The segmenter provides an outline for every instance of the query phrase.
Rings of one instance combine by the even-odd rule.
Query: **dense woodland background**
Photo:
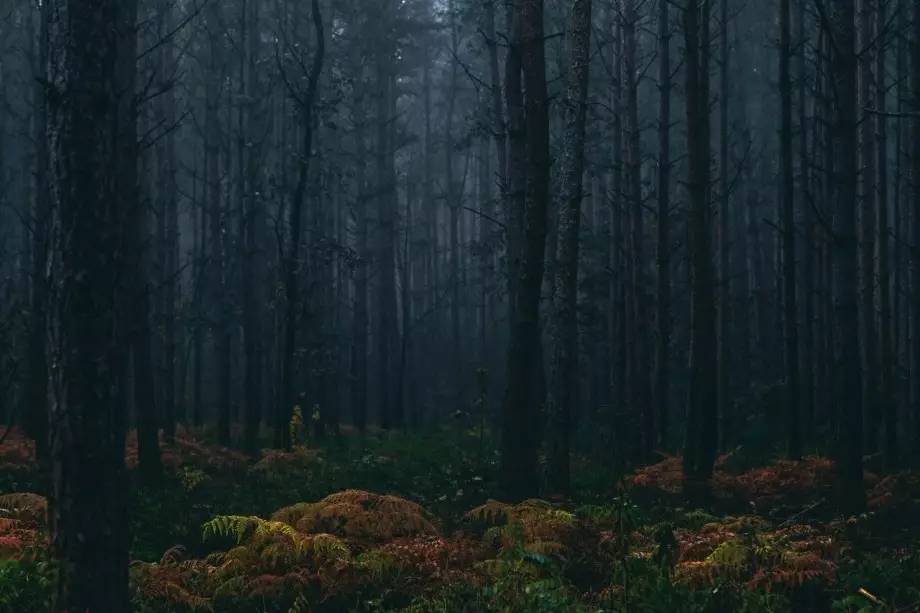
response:
[[[497,463],[500,498],[572,495],[573,456],[582,471],[619,474],[680,452],[686,500],[707,501],[716,459],[827,456],[836,459],[835,508],[855,512],[865,508],[864,467],[890,474],[915,462],[920,433],[920,1],[893,0],[0,0],[0,421],[0,440],[19,430],[32,440],[40,469],[50,475],[51,533],[59,562],[57,610],[126,611],[127,592],[97,586],[125,584],[128,560],[126,434],[136,428],[138,473],[148,484],[162,478],[161,451],[174,445],[178,425],[259,459],[265,450],[380,430],[473,429]]]

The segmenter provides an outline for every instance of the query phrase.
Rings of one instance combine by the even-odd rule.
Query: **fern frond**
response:
[[[48,504],[46,498],[34,493],[10,493],[12,494],[0,495],[0,517],[15,519],[44,524],[46,521]]]

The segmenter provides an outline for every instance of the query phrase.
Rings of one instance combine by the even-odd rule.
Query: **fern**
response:
[[[203,525],[203,539],[208,540],[215,537],[234,538],[238,544],[253,536],[268,536],[274,534],[282,534],[294,540],[301,535],[292,527],[284,522],[276,521],[267,521],[255,516],[231,516],[217,516]]]
[[[29,493],[11,493],[13,494],[0,495],[0,517],[4,518],[20,520],[44,525],[46,523],[47,511],[47,499],[37,494]]]

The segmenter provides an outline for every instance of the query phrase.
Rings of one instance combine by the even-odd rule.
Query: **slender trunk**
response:
[[[244,438],[245,449],[251,454],[257,453],[259,428],[262,414],[263,391],[262,364],[264,350],[262,325],[263,317],[261,295],[263,224],[259,195],[261,191],[259,167],[260,153],[252,143],[258,132],[255,96],[258,82],[257,62],[260,56],[259,39],[259,2],[244,0],[242,4],[240,23],[244,38],[246,61],[241,61],[241,89],[245,106],[241,111],[240,152],[240,172],[245,178],[241,195],[243,200],[242,233],[242,291],[245,365],[245,394],[246,400]]]
[[[274,426],[274,443],[276,447],[288,449],[292,446],[291,433],[289,426],[294,407],[297,402],[294,377],[295,369],[295,351],[300,303],[300,291],[302,218],[312,155],[313,137],[313,111],[325,55],[325,36],[319,0],[311,0],[311,11],[317,46],[310,66],[306,91],[298,95],[297,104],[300,117],[301,141],[297,183],[288,203],[288,240],[282,256],[282,272],[285,295],[281,363],[281,401],[277,408]]]
[[[355,137],[356,147],[355,206],[357,254],[360,259],[354,271],[354,299],[352,365],[352,423],[362,433],[367,427],[367,378],[368,324],[368,236],[366,178],[366,120],[363,114],[362,100],[355,103],[359,110],[356,119]]]
[[[28,328],[28,366],[25,397],[27,411],[23,419],[24,431],[35,441],[37,459],[43,463],[48,457],[48,369],[46,339],[48,282],[47,268],[51,214],[48,178],[49,171],[48,160],[49,154],[48,143],[45,137],[47,126],[47,102],[44,84],[47,80],[48,67],[49,3],[43,1],[38,8],[33,8],[38,14],[38,49],[31,59],[34,73],[32,137],[35,145],[35,164],[31,203],[33,222],[31,264],[31,289]]]
[[[462,204],[463,194],[458,192],[458,182],[455,177],[454,160],[454,152],[455,146],[453,133],[459,75],[458,71],[459,37],[454,1],[448,0],[448,13],[450,33],[450,50],[453,59],[450,63],[449,90],[447,94],[447,115],[445,121],[445,198],[450,217],[450,284],[451,289],[450,312],[451,339],[450,378],[458,383],[456,398],[459,407],[462,403],[462,378],[461,369],[462,359],[460,309],[460,260],[461,256],[459,236],[460,210]]]
[[[712,223],[709,204],[710,190],[710,161],[709,64],[710,0],[690,0],[684,14],[686,53],[686,111],[688,131],[688,156],[689,236],[691,303],[691,330],[689,360],[690,377],[686,443],[683,465],[688,485],[691,489],[708,481],[712,474],[717,444],[716,377],[717,351],[716,344],[715,281],[712,250]]]
[[[786,400],[788,447],[787,452],[790,458],[797,459],[802,455],[802,447],[799,408],[800,395],[799,377],[796,264],[795,210],[793,145],[791,64],[792,54],[791,25],[791,0],[781,0],[780,15],[781,40],[780,47],[780,74],[781,118],[780,141],[782,185],[783,273],[784,286],[783,297],[785,350],[786,358]]]
[[[863,408],[865,419],[866,453],[874,453],[878,448],[878,433],[880,423],[878,333],[876,322],[876,268],[875,264],[876,228],[876,164],[875,125],[874,118],[864,109],[870,109],[875,104],[873,82],[874,54],[876,50],[874,40],[874,21],[876,0],[860,0],[858,14],[860,29],[858,37],[859,59],[858,93],[860,113],[859,136],[860,168],[860,187],[858,223],[861,233],[861,260],[860,264],[862,345],[864,367]]]
[[[859,336],[853,333],[859,326],[859,305],[858,271],[859,249],[856,218],[858,200],[858,116],[855,96],[840,96],[837,100],[833,134],[835,198],[833,271],[835,292],[834,305],[835,375],[833,388],[836,392],[840,423],[840,437],[838,467],[840,482],[840,503],[846,509],[862,509],[865,503],[863,484],[863,425],[861,353]],[[855,25],[855,0],[841,0],[837,4],[834,16],[834,33],[833,78],[841,92],[856,92],[858,67]]]
[[[894,368],[895,357],[893,346],[891,307],[892,303],[889,240],[890,230],[888,215],[888,150],[887,119],[883,114],[875,116],[877,148],[877,194],[878,247],[879,335],[879,362],[880,368],[879,401],[885,426],[885,461],[889,469],[895,469],[898,464],[898,419],[895,391]],[[875,73],[875,107],[883,112],[887,110],[886,53],[886,25],[887,17],[886,2],[879,1],[874,34],[877,43]]]
[[[178,189],[176,182],[176,160],[175,135],[172,126],[177,122],[174,84],[163,81],[161,87],[165,90],[158,101],[160,118],[169,133],[163,136],[157,146],[159,209],[162,228],[162,242],[158,245],[161,253],[162,297],[160,317],[163,330],[161,379],[162,401],[160,417],[166,441],[171,443],[175,436],[176,412],[176,388],[175,383],[176,361],[176,303],[178,276]],[[169,74],[173,69],[174,59],[171,44],[163,44],[158,51],[160,73]],[[162,37],[174,27],[170,2],[161,2],[159,7],[160,31]]]
[[[729,125],[728,121],[729,103],[729,69],[730,63],[728,38],[728,0],[720,0],[720,64],[719,127],[719,170],[720,174],[719,195],[718,238],[719,242],[718,339],[718,405],[722,446],[726,448],[733,438],[732,396],[730,382],[733,362],[727,359],[730,352],[731,303],[730,299],[732,286],[730,263],[731,238],[729,232],[731,217],[731,199],[729,179]]]
[[[658,11],[659,70],[658,169],[657,197],[658,201],[657,252],[657,335],[655,404],[659,414],[658,442],[667,447],[670,421],[670,350],[672,327],[671,302],[671,237],[670,208],[671,158],[670,154],[671,140],[671,81],[669,0],[659,0]]]
[[[911,229],[911,276],[910,280],[912,300],[910,318],[911,358],[911,372],[913,384],[912,398],[914,429],[914,449],[920,448],[920,375],[920,309],[920,0],[913,0],[913,26],[911,32],[911,110],[914,114],[911,120],[911,180],[912,190],[910,195],[912,220]]]
[[[639,119],[637,27],[638,17],[636,0],[627,0],[624,7],[623,29],[624,39],[624,69],[626,97],[627,141],[627,163],[626,174],[630,216],[630,272],[629,285],[631,297],[629,304],[632,335],[630,345],[630,368],[631,404],[640,421],[638,457],[644,459],[649,457],[655,445],[655,416],[651,401],[651,375],[648,354],[649,346],[647,284],[645,277],[644,244],[644,208],[641,179],[642,152]]]
[[[814,416],[816,403],[815,364],[818,355],[815,346],[815,222],[813,209],[815,205],[811,179],[811,165],[809,161],[807,112],[806,35],[806,2],[799,1],[796,15],[797,63],[798,83],[797,92],[800,166],[799,171],[799,188],[805,203],[801,205],[804,221],[804,240],[802,258],[802,294],[804,317],[802,328],[803,337],[801,346],[802,352],[800,361],[802,366],[801,416],[803,445],[808,445],[814,441]]]
[[[591,17],[591,0],[576,0],[573,7],[572,20],[569,36],[569,61],[566,91],[564,140],[561,167],[561,189],[552,324],[553,348],[550,384],[548,388],[547,409],[549,424],[547,435],[549,463],[549,487],[551,492],[568,493],[570,489],[570,441],[572,417],[577,403],[578,332],[577,313],[579,238],[583,181],[587,92],[589,77]]]

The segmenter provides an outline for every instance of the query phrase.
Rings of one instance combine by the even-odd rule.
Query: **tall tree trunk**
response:
[[[295,355],[301,290],[300,285],[302,219],[312,155],[313,137],[313,112],[325,55],[325,34],[319,0],[311,0],[311,13],[316,39],[316,48],[307,78],[306,92],[288,92],[294,97],[299,112],[301,141],[297,182],[288,204],[288,239],[282,257],[282,270],[285,298],[281,363],[281,401],[277,408],[274,426],[274,443],[276,447],[288,449],[292,446],[291,432],[289,426],[296,401],[295,380]]]
[[[861,233],[861,260],[860,265],[861,297],[862,344],[864,367],[863,408],[865,420],[866,452],[871,453],[877,452],[879,424],[879,391],[878,331],[876,324],[876,279],[875,252],[877,228],[875,199],[876,195],[876,167],[875,120],[865,109],[871,109],[874,104],[873,71],[874,67],[873,58],[876,51],[874,25],[876,0],[861,0],[858,12],[860,30],[858,38],[859,52],[859,63],[858,92],[860,115],[859,141],[860,161],[859,175],[861,179],[858,222]]]
[[[137,207],[124,206],[120,198],[134,186],[124,184],[123,171],[137,163],[134,92],[136,45],[136,3],[130,0],[56,0],[49,5],[48,87],[55,93],[49,97],[47,129],[53,223],[48,339],[48,355],[53,364],[49,383],[51,456],[53,480],[50,513],[52,546],[56,560],[54,612],[99,611],[126,613],[130,609],[128,589],[128,529],[125,454],[126,297],[118,282],[128,270],[124,258],[130,215]]]
[[[254,0],[243,0],[240,17],[240,26],[244,36],[245,53],[241,61],[241,92],[244,106],[241,110],[242,131],[239,137],[244,146],[240,148],[240,171],[245,177],[242,193],[244,212],[241,221],[243,232],[242,290],[245,366],[245,394],[246,400],[244,438],[245,449],[251,454],[258,453],[258,436],[262,413],[263,391],[263,316],[261,295],[263,291],[260,281],[263,272],[262,267],[263,219],[259,195],[261,191],[259,165],[260,153],[253,143],[258,135],[256,94],[259,81],[257,66],[260,56],[259,3]]]
[[[790,458],[797,459],[802,455],[801,429],[799,412],[800,390],[797,302],[794,175],[791,63],[792,55],[791,20],[791,0],[780,0],[780,27],[781,31],[779,84],[781,100],[781,118],[780,141],[782,185],[783,273],[784,288],[783,296],[785,352],[786,358],[786,400],[788,447],[787,451]]]
[[[719,145],[719,166],[720,180],[719,184],[718,247],[719,258],[718,301],[718,405],[722,446],[726,449],[733,436],[733,402],[730,382],[733,361],[726,359],[731,352],[731,305],[732,277],[730,269],[730,252],[732,240],[729,234],[731,215],[730,207],[731,203],[729,176],[729,159],[730,143],[728,115],[729,111],[729,68],[731,60],[729,53],[728,0],[720,0],[720,46]]]
[[[797,91],[799,142],[799,188],[805,204],[801,205],[804,222],[804,240],[802,258],[802,295],[804,319],[802,329],[803,336],[801,345],[802,353],[800,361],[802,366],[801,415],[803,445],[809,445],[814,439],[814,432],[816,397],[816,362],[818,354],[815,345],[815,233],[816,227],[813,209],[815,205],[811,179],[811,169],[808,146],[809,129],[807,123],[807,92],[806,53],[808,40],[806,36],[806,1],[799,1],[796,14],[796,58],[798,78]],[[816,128],[811,131],[815,135]]]
[[[354,103],[358,107],[355,131],[356,163],[355,184],[355,206],[357,254],[360,259],[354,271],[354,310],[352,328],[352,423],[361,432],[365,431],[367,423],[368,310],[368,218],[367,205],[368,201],[366,175],[366,120],[363,110],[363,101],[359,100]]]
[[[913,383],[912,396],[914,435],[914,449],[920,448],[920,0],[913,0],[913,26],[911,32],[911,110],[914,115],[911,120],[911,136],[912,140],[911,157],[911,211],[912,215],[911,236],[911,275],[910,284],[912,297],[910,318],[911,358],[911,374]]]
[[[176,412],[176,303],[178,276],[178,187],[176,181],[176,158],[174,125],[177,120],[174,84],[166,78],[173,73],[175,60],[171,44],[167,41],[158,48],[158,69],[162,93],[157,101],[157,116],[168,133],[161,137],[156,147],[158,208],[162,230],[159,245],[162,294],[159,316],[162,332],[161,397],[160,419],[166,441],[171,443],[175,436]],[[162,40],[173,28],[172,5],[170,1],[161,1],[158,6],[159,36]]]
[[[663,447],[667,445],[670,421],[670,349],[672,329],[671,300],[671,225],[670,221],[671,145],[671,81],[669,0],[659,0],[658,13],[659,70],[658,74],[659,84],[658,152],[657,215],[657,306],[656,310],[657,334],[655,402],[659,415],[658,441]]]
[[[507,191],[505,201],[508,237],[507,258],[507,267],[509,306],[509,322],[513,322],[517,312],[517,306],[519,274],[523,252],[524,209],[526,149],[523,89],[521,66],[522,55],[521,22],[513,0],[507,0],[507,22],[511,33],[505,68],[505,84],[504,91],[508,122]]]
[[[522,250],[508,354],[508,371],[502,435],[502,478],[508,496],[515,499],[533,495],[538,489],[537,468],[538,434],[535,424],[544,399],[533,382],[538,379],[538,370],[542,370],[539,301],[544,269],[549,179],[549,124],[542,0],[523,0],[517,4],[520,27],[520,52],[524,94],[524,132],[526,145]]]
[[[32,136],[35,147],[35,164],[31,202],[33,222],[32,237],[32,254],[31,289],[28,328],[28,364],[23,425],[26,433],[35,441],[37,459],[43,463],[48,457],[48,371],[46,337],[48,283],[47,268],[51,214],[49,189],[48,142],[45,137],[47,126],[47,102],[45,86],[48,70],[49,2],[42,2],[39,7],[31,10],[38,15],[38,51],[30,58],[34,69]]]
[[[547,399],[548,427],[549,487],[551,492],[568,493],[570,489],[570,441],[572,417],[577,403],[578,328],[577,313],[579,238],[583,181],[587,93],[590,61],[591,0],[575,0],[573,8],[571,25],[568,36],[569,58],[565,112],[564,140],[561,167],[561,187],[557,247],[552,314],[553,347],[551,376]]]
[[[206,100],[205,135],[207,151],[208,217],[210,231],[209,258],[209,283],[210,305],[208,311],[213,329],[213,353],[217,366],[217,374],[214,379],[218,442],[223,445],[230,444],[230,374],[227,367],[230,352],[226,302],[228,298],[226,289],[227,264],[225,260],[225,213],[223,203],[223,183],[221,175],[221,162],[222,128],[219,114],[225,69],[224,62],[223,37],[221,32],[222,12],[218,3],[208,4],[209,43],[208,72],[206,87]]]
[[[211,188],[208,184],[208,174],[210,149],[206,141],[202,157],[203,163],[201,169],[196,165],[196,175],[194,179],[197,183],[199,169],[204,172],[204,176],[201,202],[195,201],[196,210],[192,210],[198,227],[196,250],[194,254],[194,287],[193,291],[194,313],[194,321],[192,333],[193,354],[192,363],[193,396],[192,401],[192,425],[199,428],[203,422],[203,405],[204,401],[203,378],[205,311],[204,305],[205,289],[205,274],[208,268],[206,264],[207,256],[208,201]]]
[[[834,220],[834,241],[833,270],[835,294],[834,302],[835,376],[833,388],[836,392],[840,416],[840,437],[838,467],[840,482],[840,503],[847,509],[861,509],[865,502],[863,483],[863,427],[861,350],[859,335],[852,333],[859,327],[859,303],[858,272],[859,246],[856,221],[858,197],[858,117],[855,95],[838,96],[834,129],[834,174],[836,189]],[[835,7],[833,37],[835,51],[833,57],[833,77],[840,92],[855,92],[857,85],[857,44],[855,26],[855,0],[840,0]]]
[[[495,4],[497,0],[486,0],[485,7],[484,29],[488,56],[491,96],[491,125],[493,132],[493,138],[496,154],[498,183],[501,195],[504,198],[508,188],[507,181],[507,160],[508,156],[507,145],[507,130],[505,124],[505,114],[503,104],[503,96],[498,51],[498,42],[496,28],[496,19]]]
[[[878,182],[877,189],[878,252],[879,330],[879,364],[880,368],[879,391],[879,403],[885,425],[885,460],[888,467],[893,470],[898,464],[898,421],[894,372],[895,355],[893,346],[891,306],[892,298],[889,237],[891,229],[889,223],[887,118],[881,113],[875,116],[876,125]],[[886,53],[887,42],[886,35],[887,10],[885,1],[879,1],[874,34],[877,43],[875,71],[875,104],[877,109],[883,113],[887,110]]]
[[[630,291],[631,353],[630,367],[631,405],[637,411],[640,425],[639,436],[639,458],[649,458],[655,444],[655,418],[651,400],[651,374],[648,356],[649,336],[644,253],[644,208],[641,178],[642,155],[641,150],[641,127],[639,123],[639,106],[637,48],[637,23],[639,19],[636,0],[625,0],[623,20],[624,46],[624,84],[626,92],[627,146],[627,165],[626,174],[630,216],[630,278],[628,284]]]
[[[447,115],[445,121],[445,141],[444,145],[445,165],[445,198],[450,217],[450,323],[451,335],[450,376],[457,384],[455,400],[459,407],[462,403],[462,384],[463,378],[461,371],[463,362],[460,330],[461,326],[460,304],[461,298],[460,261],[461,257],[459,235],[460,213],[463,197],[462,191],[458,193],[459,183],[455,177],[454,158],[454,150],[455,146],[453,134],[455,110],[458,91],[459,35],[454,0],[448,0],[448,14],[450,34],[450,50],[452,58],[449,69],[449,88],[447,94]]]
[[[622,21],[619,10],[610,10],[610,28],[614,37],[612,62],[614,74],[611,90],[613,163],[611,183],[611,255],[610,293],[612,297],[611,322],[613,354],[611,374],[612,402],[608,426],[615,441],[620,441],[620,422],[625,413],[627,401],[627,368],[628,360],[626,286],[625,214],[623,180],[624,176],[623,119],[624,112],[622,75],[623,71],[623,51]]]
[[[717,347],[716,342],[715,284],[712,248],[712,221],[709,207],[710,179],[709,46],[710,0],[690,0],[684,14],[686,53],[686,111],[688,131],[688,146],[689,238],[691,298],[691,318],[689,366],[690,374],[686,443],[683,465],[687,485],[692,489],[708,481],[712,474],[717,445],[716,382]]]

